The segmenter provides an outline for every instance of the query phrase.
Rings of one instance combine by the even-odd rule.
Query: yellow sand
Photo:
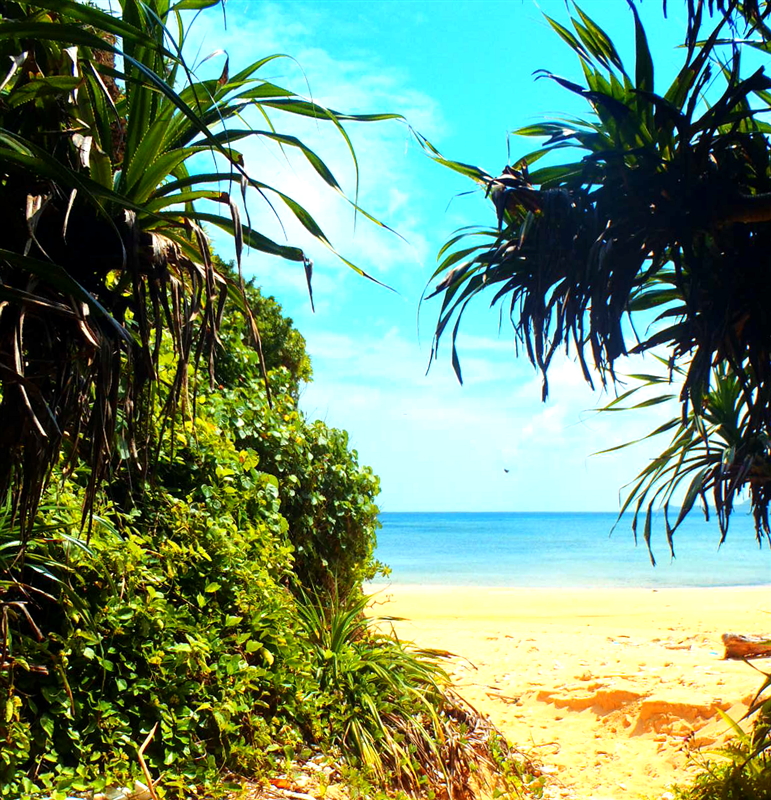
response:
[[[451,674],[462,695],[490,718],[515,744],[534,753],[553,771],[547,796],[600,800],[611,798],[667,798],[672,782],[686,782],[699,752],[712,751],[727,727],[716,710],[720,708],[738,720],[763,677],[744,662],[724,661],[721,634],[731,632],[771,636],[770,588],[572,590],[520,589],[487,589],[460,587],[388,587],[375,595],[373,614],[405,617],[394,625],[399,636],[423,646],[449,650],[458,655],[450,664]],[[761,668],[771,668],[771,662],[754,662]]]

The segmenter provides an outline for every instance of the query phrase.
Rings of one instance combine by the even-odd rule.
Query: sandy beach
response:
[[[550,772],[547,797],[587,800],[666,798],[673,782],[686,782],[698,759],[719,744],[727,729],[718,709],[738,720],[759,686],[763,676],[743,662],[723,660],[722,633],[771,635],[771,588],[667,589],[604,589],[600,590],[393,586],[376,590],[372,614],[405,618],[393,624],[398,635],[421,645],[455,652],[449,671],[461,694],[480,711],[488,715],[513,743],[537,756]],[[755,661],[761,669],[771,669],[771,662]]]

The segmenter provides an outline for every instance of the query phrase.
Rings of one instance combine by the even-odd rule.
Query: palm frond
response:
[[[247,171],[239,145],[256,138],[299,152],[329,189],[344,194],[335,176],[317,153],[297,137],[280,133],[271,117],[278,113],[307,116],[332,125],[346,144],[358,174],[358,163],[343,122],[396,119],[396,114],[348,115],[335,112],[261,78],[260,72],[280,55],[262,58],[231,75],[228,61],[218,79],[199,80],[183,57],[186,27],[183,11],[211,6],[215,3],[122,0],[118,16],[73,0],[43,0],[5,4],[0,12],[0,57],[11,66],[0,88],[0,200],[7,211],[0,248],[0,413],[4,421],[0,444],[7,456],[0,465],[0,497],[11,490],[22,529],[30,524],[51,467],[61,453],[74,464],[83,460],[91,473],[85,513],[114,458],[112,445],[119,428],[135,467],[146,471],[151,460],[152,426],[147,424],[148,398],[156,385],[162,331],[170,331],[178,366],[164,405],[168,414],[186,394],[188,367],[200,358],[212,365],[218,321],[233,278],[215,268],[206,232],[208,225],[224,231],[231,237],[240,275],[243,247],[303,264],[310,282],[310,260],[303,250],[250,225],[247,201],[276,204],[318,242],[338,253],[313,217],[299,202]],[[250,110],[265,123],[259,127],[243,126]],[[196,170],[201,153],[211,156],[209,172]],[[367,271],[340,256],[354,270],[368,277]],[[254,342],[259,349],[259,330],[252,324]],[[281,217],[274,208],[277,229],[283,233]],[[358,212],[379,223],[350,200]]]
[[[456,235],[441,251],[433,295],[441,295],[432,354],[435,358],[441,337],[451,336],[453,367],[460,378],[458,331],[469,304],[482,296],[511,318],[516,339],[543,376],[543,395],[548,394],[548,370],[557,351],[575,354],[589,383],[615,384],[615,365],[623,355],[667,349],[673,363],[685,369],[681,398],[683,418],[703,419],[712,389],[713,365],[720,365],[737,381],[745,409],[744,434],[747,441],[758,441],[771,431],[771,319],[764,308],[771,286],[765,255],[771,246],[771,149],[756,103],[771,104],[770,80],[761,69],[743,78],[738,54],[715,76],[713,67],[724,28],[750,7],[733,3],[717,4],[721,13],[706,39],[686,48],[683,66],[669,89],[657,94],[650,48],[634,3],[630,3],[635,39],[634,67],[625,66],[607,33],[575,5],[569,28],[549,19],[551,26],[578,58],[583,75],[582,84],[541,69],[538,74],[587,101],[591,110],[583,120],[553,120],[521,129],[518,134],[546,139],[541,147],[508,165],[497,178],[481,178],[486,172],[474,167],[465,173],[486,186],[497,226],[487,228],[488,245]],[[581,153],[580,159],[531,170],[530,165],[569,146]],[[646,336],[638,340],[633,320],[656,309],[657,315]],[[762,533],[768,508],[764,490],[752,489]],[[709,104],[702,100],[711,81]],[[691,20],[697,29],[705,20]]]

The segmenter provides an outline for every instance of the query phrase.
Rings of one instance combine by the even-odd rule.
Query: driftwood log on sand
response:
[[[731,633],[725,633],[721,636],[725,647],[724,659],[750,659],[771,657],[771,640],[769,637],[757,636],[750,636]]]

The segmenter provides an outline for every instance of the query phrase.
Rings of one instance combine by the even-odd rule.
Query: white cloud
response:
[[[431,227],[418,212],[424,194],[422,172],[429,167],[428,160],[419,152],[406,126],[397,122],[370,124],[345,123],[361,167],[357,198],[361,206],[399,232],[403,239],[355,214],[350,204],[333,193],[298,150],[259,139],[239,141],[248,171],[261,181],[286,193],[305,206],[338,251],[364,270],[410,297],[421,290],[425,264],[431,262],[436,246],[424,232]],[[430,136],[438,136],[445,127],[437,103],[430,95],[411,86],[398,67],[381,61],[375,50],[355,51],[343,58],[320,47],[318,33],[334,21],[310,4],[295,4],[290,8],[276,3],[234,2],[228,3],[229,30],[222,30],[220,15],[210,13],[201,18],[207,23],[194,26],[188,49],[203,57],[220,48],[229,53],[231,74],[256,58],[271,53],[292,53],[292,58],[275,59],[262,67],[258,76],[312,97],[316,101],[345,112],[399,111]],[[251,225],[279,242],[301,246],[314,262],[314,294],[318,316],[330,320],[359,292],[358,277],[307,232],[278,198],[271,198],[281,217],[285,232],[278,225],[273,211],[256,192],[250,192],[249,211]],[[270,112],[278,130],[301,138],[324,160],[352,200],[357,194],[354,165],[347,143],[332,123],[274,112]],[[305,320],[307,293],[303,269],[254,252],[245,258],[246,273],[255,276],[266,292],[277,295],[292,316]],[[199,75],[218,74],[222,60],[214,59],[200,66]],[[245,120],[255,127],[266,128],[267,124],[257,113],[246,113]],[[375,303],[370,313],[379,313]]]
[[[383,480],[383,502],[386,508],[505,509],[542,509],[547,501],[552,508],[617,509],[619,488],[639,471],[638,464],[647,457],[639,449],[612,455],[592,458],[592,453],[641,436],[657,423],[636,415],[595,415],[591,410],[603,399],[586,387],[572,364],[555,361],[553,393],[547,404],[540,403],[540,382],[531,379],[524,387],[517,384],[517,374],[530,367],[513,361],[506,350],[481,337],[474,341],[476,367],[468,372],[482,375],[482,380],[459,386],[448,368],[424,375],[424,353],[398,329],[389,329],[380,336],[360,337],[327,333],[316,338],[315,363],[335,362],[336,367],[324,367],[324,380],[307,387],[302,401],[306,412],[351,431],[351,439],[365,463],[373,463]],[[553,482],[558,488],[546,502],[546,487]]]
[[[382,477],[384,507],[394,509],[612,509],[618,506],[618,487],[637,473],[646,451],[591,458],[591,453],[643,435],[651,426],[638,415],[593,415],[589,410],[608,399],[588,389],[578,365],[557,357],[549,373],[550,400],[541,404],[541,378],[523,357],[514,359],[513,333],[507,321],[496,337],[496,314],[486,309],[484,301],[469,309],[458,345],[466,385],[459,386],[451,370],[449,337],[443,342],[438,361],[426,376],[437,300],[422,306],[420,325],[424,341],[418,341],[417,300],[433,267],[436,249],[453,228],[466,224],[483,201],[480,195],[448,203],[456,185],[417,150],[406,127],[396,122],[370,125],[348,125],[361,167],[360,204],[400,232],[408,243],[359,217],[354,230],[352,207],[331,193],[302,156],[264,143],[244,146],[247,163],[266,183],[275,184],[306,206],[341,253],[401,291],[399,296],[363,281],[303,232],[300,225],[284,214],[288,240],[306,246],[314,261],[315,316],[310,313],[303,267],[252,253],[246,258],[246,270],[279,299],[307,339],[317,380],[303,391],[302,406],[308,414],[350,431],[352,444]],[[448,125],[430,92],[414,89],[407,74],[366,49],[352,50],[342,59],[318,46],[318,32],[330,21],[312,5],[286,7],[272,3],[236,3],[230,2],[231,29],[224,35],[213,26],[208,32],[211,43],[202,50],[225,47],[231,55],[231,69],[268,52],[290,52],[298,59],[270,62],[263,76],[305,94],[306,77],[314,99],[343,111],[399,111],[432,140],[440,140]],[[355,189],[352,162],[345,143],[332,125],[275,114],[276,125],[306,141],[327,163],[351,197]],[[269,209],[255,201],[250,207],[255,226],[281,239]]]

